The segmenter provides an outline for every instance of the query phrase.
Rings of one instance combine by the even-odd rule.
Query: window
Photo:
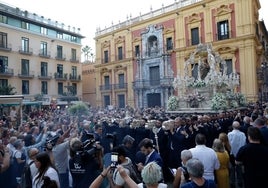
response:
[[[160,77],[159,66],[153,66],[155,67],[150,67],[149,71],[150,73],[150,84],[151,86],[155,86],[160,84]]]
[[[166,50],[172,50],[173,49],[172,38],[170,37],[166,39]]]
[[[62,64],[58,64],[57,67],[57,74],[58,78],[63,78],[63,65]]]
[[[77,37],[75,36],[71,36],[71,42],[77,42]]]
[[[3,73],[7,73],[8,71],[8,57],[4,56],[0,56],[0,72]]]
[[[105,51],[104,52],[104,63],[108,63],[109,59],[108,52],[107,50]]]
[[[71,59],[72,61],[76,61],[76,49],[71,49]]]
[[[26,59],[22,59],[21,62],[21,74],[24,75],[29,75],[29,60]]]
[[[72,79],[77,79],[77,67],[76,66],[72,66],[71,70],[72,69],[71,71],[73,72],[71,73]]]
[[[140,55],[140,49],[139,45],[136,45],[135,48],[135,57],[139,57]]]
[[[125,108],[125,95],[123,94],[119,94],[118,97],[118,107],[121,108]]]
[[[47,92],[48,89],[47,84],[48,86],[47,81],[42,81],[41,84],[41,93],[44,94],[48,94],[48,90]]]
[[[0,79],[0,87],[7,87],[8,85],[8,79]]]
[[[232,59],[227,59],[225,60],[227,69],[227,75],[228,75],[232,73],[233,73],[233,68]]]
[[[3,48],[7,48],[7,33],[0,32],[0,47]]]
[[[27,80],[22,80],[22,94],[29,94],[29,81]]]
[[[57,38],[62,39],[63,39],[63,33],[61,32],[57,32]]]
[[[119,88],[124,88],[125,83],[124,78],[125,80],[124,75],[125,74],[119,74],[118,77],[119,84]]]
[[[48,35],[48,29],[44,27],[41,27],[40,29],[40,33],[46,35]]]
[[[21,24],[21,28],[29,30],[30,28],[30,24],[26,22],[22,21]]]
[[[191,31],[191,36],[192,40],[191,41],[191,45],[195,45],[199,44],[200,40],[199,42],[199,28],[192,28]]]
[[[104,81],[105,89],[110,89],[110,80],[109,76],[104,76]]]
[[[223,21],[219,22],[217,24],[218,37],[218,40],[222,40],[230,38],[229,37],[229,27],[228,20]]]
[[[122,60],[123,58],[123,48],[122,47],[118,47],[118,60]]]
[[[73,95],[77,95],[77,84],[76,83],[72,83],[72,93]]]
[[[47,50],[47,42],[43,42],[43,40],[40,45],[40,54],[44,56],[47,56],[48,55]]]
[[[1,15],[0,16],[0,22],[3,23],[7,24],[7,16]]]
[[[109,95],[105,95],[104,98],[104,107],[106,107],[110,105],[110,96]]]
[[[48,72],[48,63],[46,62],[41,62],[41,76],[43,77],[47,77],[48,75],[47,70]]]
[[[59,45],[57,45],[57,58],[59,59],[63,59],[63,47]]]
[[[21,51],[24,52],[29,52],[29,39],[24,37],[22,37],[21,42],[22,47],[21,45]]]
[[[59,95],[63,95],[63,84],[64,83],[60,82],[58,84],[58,93]]]

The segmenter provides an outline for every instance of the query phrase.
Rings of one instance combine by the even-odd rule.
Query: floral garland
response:
[[[205,87],[206,86],[206,82],[202,80],[196,80],[193,82],[191,82],[187,84],[187,87],[198,88]]]

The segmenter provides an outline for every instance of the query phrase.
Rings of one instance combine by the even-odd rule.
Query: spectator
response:
[[[215,171],[216,177],[217,188],[228,188],[230,187],[229,178],[229,155],[225,149],[224,150],[224,146],[221,140],[219,139],[214,139],[212,147],[216,153],[220,164],[220,168]]]
[[[124,148],[126,152],[126,156],[130,158],[133,163],[135,160],[134,152],[133,147],[133,145],[135,141],[135,139],[129,135],[127,135],[123,138],[122,145]]]
[[[183,150],[181,153],[182,166],[177,168],[175,176],[173,183],[173,187],[180,187],[187,182],[191,181],[190,180],[189,174],[186,167],[186,162],[190,159],[192,158],[192,153],[188,150]]]
[[[181,188],[191,188],[195,187],[210,188],[216,188],[216,185],[214,181],[210,179],[208,179],[208,180],[204,178],[204,167],[203,163],[199,160],[195,158],[191,158],[193,159],[188,160],[186,164],[187,170],[190,176],[191,180],[191,182],[189,182],[181,186]]]
[[[150,138],[145,138],[139,143],[139,147],[141,151],[144,155],[146,155],[145,163],[144,164],[140,163],[137,164],[139,172],[140,171],[142,170],[144,166],[153,161],[154,161],[162,168],[163,163],[160,155],[154,148],[152,140],[148,139]]]
[[[44,177],[46,176],[50,178],[51,180],[55,180],[57,184],[58,187],[60,187],[59,179],[58,174],[54,167],[53,167],[49,156],[46,152],[42,152],[42,153],[37,154],[35,162],[36,167],[38,168],[38,172],[36,176],[33,179],[33,183],[32,181],[33,188],[42,188],[42,187],[44,183]]]
[[[123,147],[122,146],[118,146],[113,149],[113,153],[114,152],[118,154],[118,164],[125,168],[126,172],[136,183],[141,182],[141,178],[139,178],[139,175],[134,167],[134,166],[130,158],[126,157],[126,153]],[[121,176],[117,169],[115,169],[113,173],[112,179],[108,179],[110,180],[110,185],[112,188],[115,187],[126,187],[124,179]]]
[[[260,129],[262,136],[263,137],[262,140],[263,143],[268,146],[268,128],[266,124],[265,120],[262,116],[261,118],[257,118],[254,122],[254,126]]]
[[[1,140],[0,147],[0,173],[2,173],[8,169],[9,168],[10,160],[10,156],[9,151],[7,147],[3,146],[2,141],[1,139],[0,142]]]
[[[162,174],[161,167],[155,162],[150,162],[144,167],[141,174],[143,182],[144,183],[137,184],[129,177],[125,170],[122,166],[118,166],[118,168],[117,168],[121,176],[124,180],[127,183],[128,187],[135,188],[141,188],[145,187],[150,188],[167,188],[167,184],[161,183],[159,183],[161,180],[163,176]]]
[[[193,156],[193,158],[197,158],[198,159],[203,163],[204,167],[204,178],[208,180],[213,180],[215,179],[214,174],[214,170],[215,170],[219,169],[220,165],[219,161],[215,152],[213,149],[206,146],[206,138],[204,134],[200,133],[198,133],[195,138],[196,147],[190,149],[191,152]]]
[[[244,146],[241,147],[238,152],[236,156],[236,163],[240,165],[243,164],[244,168],[244,184],[245,188],[253,188],[262,187],[267,184],[268,175],[267,171],[268,167],[267,158],[268,160],[268,147],[262,144],[261,143],[261,139],[262,137],[261,132],[258,128],[254,127],[249,127],[248,130],[248,137],[249,143]]]
[[[228,138],[230,142],[231,147],[230,164],[231,162],[230,173],[230,180],[231,188],[235,187],[235,184],[237,184],[240,186],[242,186],[243,178],[241,165],[239,165],[235,164],[235,158],[239,149],[246,144],[246,138],[245,134],[241,131],[240,130],[240,123],[236,121],[234,121],[232,125],[233,130],[232,131],[228,133]]]

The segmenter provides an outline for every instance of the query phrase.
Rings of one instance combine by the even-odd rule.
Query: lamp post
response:
[[[268,78],[267,69],[268,67],[267,62],[262,62],[261,66],[262,74],[262,80],[261,95],[261,106],[263,102],[266,102],[267,98],[267,92]]]

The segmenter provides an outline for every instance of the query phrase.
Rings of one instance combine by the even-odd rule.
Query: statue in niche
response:
[[[150,53],[151,55],[156,54],[157,54],[158,50],[158,45],[156,39],[154,42],[153,40],[151,44]]]
[[[203,62],[200,58],[199,63],[199,69],[200,79],[203,80],[205,79],[210,70],[210,66],[208,61],[206,60],[208,59],[203,59]]]

